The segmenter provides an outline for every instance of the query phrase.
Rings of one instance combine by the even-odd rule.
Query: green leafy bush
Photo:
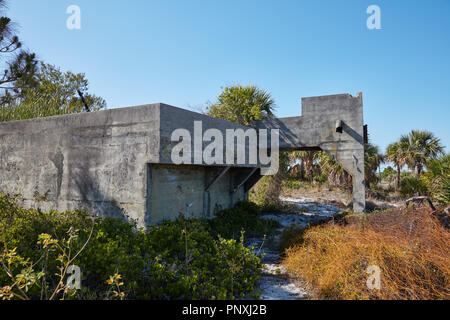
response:
[[[223,275],[221,279],[225,288],[231,288],[231,296],[233,299],[236,295],[244,299],[244,292],[254,292],[253,297],[257,297],[259,293],[255,293],[255,282],[260,278],[261,264],[260,260],[255,258],[254,254],[251,250],[244,246],[244,233],[242,233],[240,240],[230,239],[229,240],[219,237],[219,240],[215,242],[215,248],[218,255],[218,269],[221,270]],[[219,298],[226,297],[224,296],[219,296]]]
[[[438,200],[442,202],[447,204],[450,203],[450,180],[448,177],[442,184],[441,190],[440,191],[436,196]]]
[[[450,203],[450,153],[442,156],[437,159],[430,160],[427,164],[427,170],[424,175],[424,179],[426,182],[430,192],[430,196],[434,199],[445,204]]]
[[[400,190],[400,194],[404,197],[408,197],[424,195],[428,194],[428,190],[427,185],[424,180],[419,177],[413,176],[415,175],[411,175],[406,177],[401,181]]]
[[[85,211],[49,212],[33,209],[22,209],[12,197],[0,194],[0,248],[7,250],[17,249],[17,255],[30,262],[40,261],[34,264],[35,272],[40,271],[42,252],[37,242],[41,234],[53,235],[57,239],[64,238],[69,230],[77,230],[77,236],[73,241],[73,252],[78,251],[88,241],[87,245],[74,262],[83,271],[82,288],[71,298],[80,299],[104,299],[109,289],[108,285],[120,286],[120,297],[125,296],[129,299],[231,299],[255,293],[255,284],[261,273],[261,263],[259,258],[249,249],[244,246],[243,238],[227,240],[215,235],[235,232],[239,223],[236,218],[230,226],[213,229],[207,221],[196,219],[187,219],[181,216],[176,220],[164,222],[157,226],[152,226],[146,231],[138,229],[135,224],[112,218],[92,218]],[[57,252],[49,252],[48,265],[45,270],[47,284],[50,290],[57,285],[59,278],[55,276],[59,266]],[[258,216],[258,208],[250,203],[241,203],[231,216],[247,219],[239,226],[251,226],[250,219]],[[28,294],[32,299],[40,299],[41,288],[38,280]],[[0,288],[9,285],[10,279],[0,265]],[[228,213],[222,212],[218,216],[229,218]],[[18,265],[14,273],[19,274],[22,266]],[[218,218],[211,225],[217,224],[225,218]],[[260,225],[257,230],[264,229]]]
[[[282,205],[280,198],[283,182],[288,175],[289,157],[288,152],[280,152],[279,157],[279,167],[277,173],[273,175],[267,175],[261,178],[256,184],[250,191],[250,200],[254,202],[260,206],[264,209],[268,208],[281,207]]]
[[[244,201],[237,204],[234,208],[222,210],[216,213],[216,218],[208,220],[214,234],[217,236],[222,236],[227,238],[240,239],[241,231],[244,230],[247,236],[252,237],[272,234],[279,225],[277,221],[269,219],[264,219],[260,217],[261,212],[258,206],[250,202]]]
[[[283,187],[291,189],[299,189],[301,185],[300,182],[301,181],[295,180],[290,179],[285,181],[284,180]]]

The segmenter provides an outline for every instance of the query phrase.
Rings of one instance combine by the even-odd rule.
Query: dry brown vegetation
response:
[[[286,252],[284,263],[291,272],[307,280],[316,290],[317,298],[334,299],[450,299],[450,233],[427,207],[420,206],[372,213],[366,217],[362,216],[348,216],[337,222],[332,222],[306,230]],[[365,271],[369,265],[378,265],[381,271],[381,290],[369,290],[365,284],[369,276]]]

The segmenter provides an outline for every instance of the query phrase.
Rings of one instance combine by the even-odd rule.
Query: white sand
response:
[[[254,246],[254,250],[261,258],[264,266],[263,275],[258,285],[258,290],[262,291],[261,300],[291,300],[306,299],[310,296],[305,281],[301,281],[290,275],[281,264],[278,249],[271,249],[278,247],[279,235],[277,235],[269,247],[266,240],[259,238],[248,239],[250,247]],[[313,202],[308,199],[281,198],[283,202],[293,203],[299,208],[299,212],[293,213],[265,214],[263,218],[276,220],[281,224],[280,233],[285,229],[293,225],[305,228],[308,224],[330,219],[333,215],[337,214],[341,209],[337,207],[325,205]]]

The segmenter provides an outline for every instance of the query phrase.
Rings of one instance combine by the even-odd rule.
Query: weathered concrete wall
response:
[[[229,129],[241,129],[246,130],[249,128],[227,121],[211,117],[203,114],[197,113],[171,106],[160,104],[160,154],[159,163],[164,164],[173,164],[171,156],[173,147],[179,143],[177,141],[171,142],[171,136],[174,130],[182,128],[188,130],[191,134],[192,141],[194,138],[194,121],[201,121],[203,133],[209,129],[217,129],[223,136],[225,142],[226,130]],[[200,163],[195,163],[195,148],[192,146],[191,164],[201,164],[206,165],[204,161]],[[255,165],[245,164],[241,165],[231,164],[232,167],[255,167]],[[210,142],[202,141],[200,145],[202,151]],[[248,146],[246,146],[246,153],[248,156]],[[223,163],[225,163],[225,151],[224,154],[224,158]]]
[[[189,169],[179,166],[171,170],[154,167],[150,164],[172,164],[170,156],[172,143],[169,136],[177,127],[192,130],[194,120],[201,120],[205,130],[209,128],[227,129],[241,127],[235,124],[196,113],[162,104],[143,106],[64,116],[0,123],[0,190],[14,194],[21,194],[25,207],[39,207],[45,210],[56,209],[61,210],[86,209],[101,216],[112,216],[135,220],[141,226],[178,215],[179,207],[190,203],[194,205],[188,210],[197,216],[213,215],[215,205],[228,207],[244,197],[241,187],[230,199],[230,172],[220,178],[204,196],[204,189],[217,171],[215,167]],[[177,193],[178,186],[182,186],[182,192]],[[195,193],[189,193],[188,188],[195,189]]]
[[[147,224],[153,224],[165,219],[171,219],[176,217],[181,213],[188,217],[212,217],[217,208],[226,208],[230,207],[237,202],[246,198],[242,186],[235,193],[231,190],[234,168],[228,171],[212,185],[210,191],[205,191],[209,184],[214,178],[221,168],[216,167],[185,165],[171,165],[151,164],[149,167],[150,173],[150,177],[148,186],[149,190]]]
[[[0,123],[0,189],[12,193],[22,194],[24,201],[24,205],[29,207],[38,206],[45,209],[55,208],[59,210],[85,208],[102,216],[123,216],[123,212],[140,223],[144,222],[146,191],[143,187],[146,182],[146,163],[157,163],[159,159],[159,105],[149,105],[140,107],[109,110],[99,112],[4,123]]]

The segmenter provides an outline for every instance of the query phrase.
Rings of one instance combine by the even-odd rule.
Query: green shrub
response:
[[[450,202],[450,180],[448,177],[442,184],[441,190],[437,193],[436,198],[440,201],[444,203],[449,204]]]
[[[253,203],[244,201],[237,204],[234,208],[222,210],[216,213],[216,217],[208,221],[211,227],[212,231],[216,236],[220,236],[228,238],[239,239],[241,234],[241,231],[244,230],[247,236],[252,237],[272,234],[279,226],[278,222],[274,220],[261,218],[260,215],[260,209]]]
[[[306,228],[293,225],[289,227],[285,229],[284,229],[280,236],[279,245],[281,251],[283,252],[287,249],[295,245],[300,245],[303,243],[303,239]]]
[[[223,276],[221,277],[222,283],[225,288],[230,288],[231,298],[237,297],[244,298],[244,292],[255,292],[255,284],[258,279],[260,279],[261,263],[259,259],[255,257],[254,253],[248,248],[244,246],[244,236],[242,232],[240,240],[231,239],[229,240],[219,237],[219,241],[216,241],[216,251],[218,254],[218,264],[217,268],[222,271]],[[254,293],[252,297],[257,297],[258,293]]]
[[[291,189],[299,189],[301,185],[299,180],[292,180],[290,179],[285,181],[284,180],[283,187]]]
[[[243,236],[239,241],[216,238],[218,230],[213,230],[207,221],[196,219],[187,219],[181,216],[176,220],[164,222],[157,226],[152,226],[146,231],[138,230],[135,224],[112,218],[92,218],[85,211],[45,212],[39,210],[21,208],[14,199],[0,194],[0,247],[10,250],[17,247],[17,254],[30,261],[41,261],[42,251],[37,243],[40,235],[44,233],[51,235],[58,239],[64,238],[69,230],[77,230],[77,236],[74,240],[72,251],[77,252],[88,239],[87,245],[74,262],[83,271],[82,287],[73,298],[78,299],[104,299],[109,289],[107,281],[121,276],[123,294],[130,299],[230,299],[255,293],[255,284],[261,273],[261,261],[250,249],[244,247]],[[49,289],[54,288],[59,280],[55,275],[58,271],[58,257],[56,252],[49,252],[48,265],[46,269],[46,279]],[[250,203],[240,203],[234,211],[238,216],[247,219],[241,226],[251,226],[250,217],[257,218],[259,212],[258,207]],[[4,270],[0,266],[0,288],[9,285],[10,281]],[[29,296],[34,299],[40,299],[41,289],[38,282],[29,292]],[[225,231],[236,230],[240,222],[232,219],[233,223],[227,228],[219,228],[225,236]],[[41,262],[34,265],[35,271],[40,271]],[[218,216],[229,217],[226,213],[222,212]],[[15,274],[21,271],[18,264]],[[255,230],[265,229],[259,225]]]
[[[283,182],[288,174],[289,158],[289,154],[286,152],[280,152],[279,157],[279,167],[277,173],[273,175],[267,175],[263,177],[257,183],[250,191],[250,200],[253,201],[260,206],[264,208],[270,206],[272,207],[281,205],[281,202],[279,198],[281,194]]]
[[[400,190],[400,194],[404,197],[408,197],[424,195],[428,194],[428,189],[426,184],[420,177],[412,176],[414,175],[410,175],[406,177],[401,181]]]
[[[17,255],[21,257],[25,260],[34,261],[42,260],[42,252],[41,247],[37,242],[41,234],[49,234],[61,239],[65,237],[71,226],[73,226],[77,229],[88,229],[93,223],[91,218],[84,211],[62,212],[51,211],[49,212],[44,212],[38,209],[24,209],[18,206],[16,199],[6,195],[0,194],[0,253],[7,250],[12,250],[16,248]],[[51,286],[56,286],[57,279],[53,276],[58,271],[57,251],[50,251],[48,258],[48,274],[51,276],[47,278]],[[10,279],[0,265],[0,287],[8,283]],[[32,288],[29,296],[39,295],[40,288]],[[22,266],[19,264],[11,270],[16,274],[20,273]],[[41,263],[35,267],[43,267]]]
[[[318,175],[316,179],[314,180],[322,184],[328,181],[328,175],[324,173],[319,175]]]
[[[430,196],[434,199],[445,204],[450,203],[450,154],[446,154],[437,159],[430,160],[427,164],[427,170],[424,174],[424,179],[426,182],[429,189]]]

